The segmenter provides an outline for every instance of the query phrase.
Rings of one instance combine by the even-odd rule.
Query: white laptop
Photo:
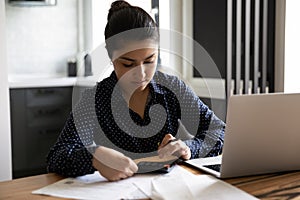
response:
[[[228,103],[225,136],[222,156],[206,159],[194,159],[186,162],[220,178],[225,178],[269,173],[296,170],[300,170],[300,94],[292,94],[275,93],[271,94],[239,95],[231,96]],[[220,168],[219,172],[214,170]]]

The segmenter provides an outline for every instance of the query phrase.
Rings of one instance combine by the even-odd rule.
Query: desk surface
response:
[[[274,199],[279,200],[279,199],[300,200],[300,172],[291,172],[287,173],[282,173],[245,177],[227,179],[223,180],[255,196],[260,199]],[[41,200],[46,200],[61,199],[61,198],[39,195],[35,195],[31,194],[31,191],[38,189],[53,183],[59,180],[63,179],[63,177],[52,173],[53,174],[47,174],[17,179],[9,181],[0,182],[0,199],[10,200],[11,199],[16,200],[20,199]],[[202,174],[202,172],[192,168],[185,166],[181,166],[194,174]]]

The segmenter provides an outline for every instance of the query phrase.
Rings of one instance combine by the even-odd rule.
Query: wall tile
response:
[[[8,69],[10,74],[35,74],[46,73],[50,75],[66,75],[68,58],[76,56],[78,45],[77,38],[78,34],[77,25],[77,0],[56,0],[58,1],[56,6],[35,7],[14,7],[6,4],[7,45],[8,63]]]

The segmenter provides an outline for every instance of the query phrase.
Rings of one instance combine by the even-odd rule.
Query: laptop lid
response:
[[[292,94],[274,93],[272,94],[242,95],[235,95],[230,98],[227,113],[227,120],[221,170],[221,178],[229,177],[259,174],[293,170],[300,170],[300,161],[299,157],[300,147],[300,94]]]
[[[228,104],[225,135],[220,172],[216,172],[211,166],[206,165],[196,165],[201,169],[214,175],[221,178],[225,178],[270,173],[282,171],[300,170],[300,160],[298,154],[300,150],[300,94],[293,94],[273,93],[271,94],[239,95],[234,95],[230,97]],[[188,164],[195,165],[195,160]]]

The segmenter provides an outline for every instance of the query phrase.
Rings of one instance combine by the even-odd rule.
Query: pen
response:
[[[172,142],[178,141],[180,139],[176,138],[175,139],[169,140],[167,144],[171,143]],[[158,141],[157,146],[160,146],[161,143],[159,142]]]
[[[175,139],[169,140],[167,144],[171,143],[172,142],[178,141],[180,139],[176,138]]]

